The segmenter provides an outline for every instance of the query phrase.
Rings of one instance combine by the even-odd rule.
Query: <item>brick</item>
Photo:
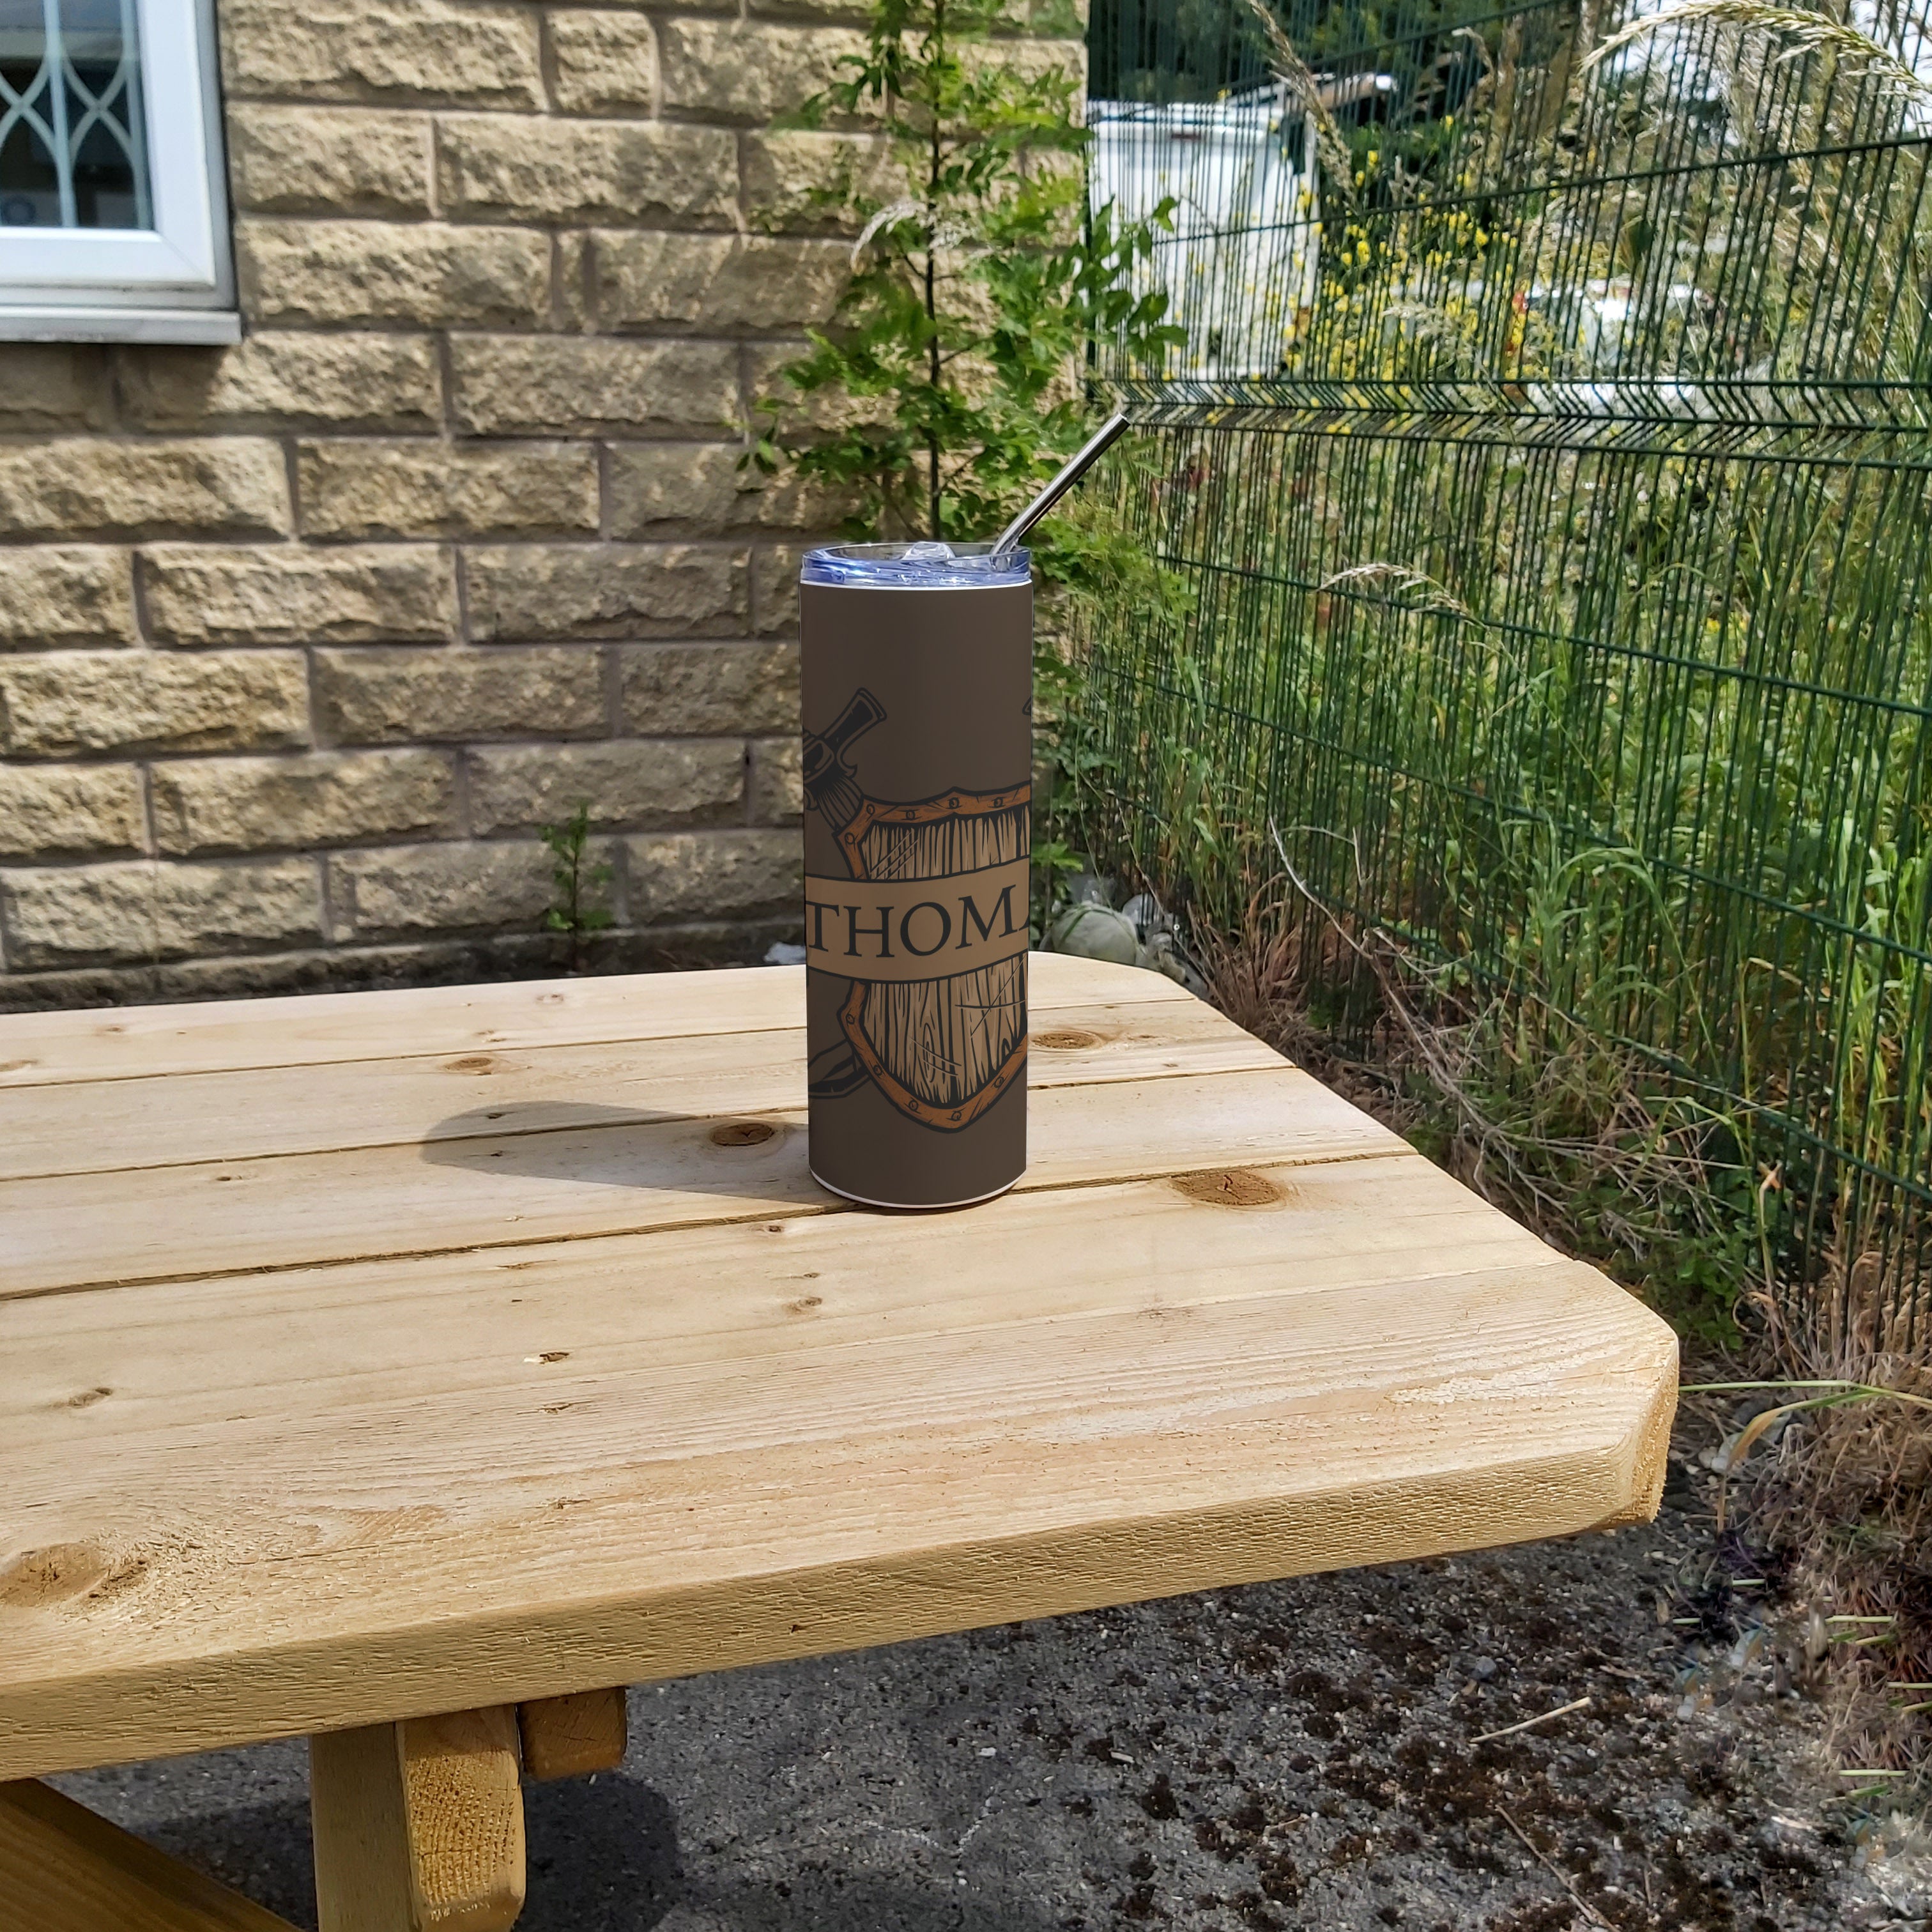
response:
[[[587,9],[553,10],[548,23],[556,106],[566,114],[648,114],[656,111],[656,46],[650,20],[634,12]]]
[[[254,322],[343,324],[390,322],[490,327],[531,326],[548,319],[551,251],[548,236],[525,230],[397,225],[362,221],[296,220],[256,217],[236,224],[237,274],[244,308]]]
[[[509,116],[443,116],[438,123],[438,174],[442,208],[452,218],[584,223],[670,220],[729,227],[736,216],[737,172],[735,141],[726,130],[654,122],[532,120]]]
[[[658,29],[662,105],[667,111],[702,114],[760,127],[796,107],[841,77],[837,62],[865,49],[864,34],[851,29],[674,16],[661,20]]]
[[[718,236],[668,232],[599,232],[592,237],[595,263],[591,314],[596,327],[611,331],[655,328],[692,328],[714,334],[800,334],[829,320],[851,275],[850,250],[844,242],[746,236]]]
[[[609,741],[587,745],[477,751],[468,761],[471,829],[479,832],[529,830],[566,820],[581,802],[588,806],[591,824],[599,826],[664,826],[709,823],[741,815],[744,793],[744,757],[740,742],[730,740]]]
[[[581,333],[592,328],[591,311],[595,296],[592,272],[593,254],[587,230],[568,230],[555,233],[554,272],[556,302],[554,310],[554,326],[559,330]]]
[[[642,442],[614,448],[610,457],[610,532],[616,538],[633,538],[672,535],[721,536],[735,530],[831,529],[840,515],[839,506],[826,490],[801,481],[794,472],[769,478],[737,466],[741,450],[737,445]]]
[[[824,20],[865,21],[871,11],[863,0],[750,0],[748,11],[752,16],[804,16]]]
[[[851,211],[856,200],[886,203],[907,195],[910,186],[904,169],[884,139],[868,135],[815,130],[751,132],[742,137],[744,199],[752,227],[769,232],[854,236],[864,220]]]
[[[286,544],[278,547],[152,545],[140,554],[139,563],[151,632],[159,642],[190,646],[448,639],[456,632],[453,565],[446,553],[428,545],[392,545],[320,549]]]
[[[621,676],[622,713],[626,729],[639,735],[758,734],[799,730],[798,653],[796,646],[776,644],[648,646],[625,653]]]
[[[785,370],[807,352],[810,344],[801,339],[752,345],[748,350],[748,391],[754,406],[762,412],[775,406],[789,430],[836,434],[857,425],[883,426],[893,419],[898,398],[892,394],[856,398],[834,386],[806,394],[796,388],[788,379]]]
[[[802,744],[795,736],[756,741],[752,748],[750,782],[748,788],[750,817],[755,824],[793,826],[800,822],[802,815]]]
[[[451,343],[453,410],[458,424],[472,433],[486,435],[729,430],[738,415],[738,366],[736,350],[724,344],[458,335]]]
[[[105,548],[50,545],[0,549],[0,649],[100,646],[131,642],[136,635],[129,559],[126,551]]]
[[[0,528],[16,536],[164,536],[178,532],[247,535],[286,533],[290,526],[286,472],[280,448],[264,440],[228,438],[154,442],[64,438],[0,449]]]
[[[599,524],[598,457],[590,446],[527,444],[484,450],[430,441],[394,443],[346,441],[304,443],[297,460],[303,534],[325,538],[451,536],[518,533],[534,536],[595,533]]]
[[[319,880],[313,860],[292,858],[267,863],[223,866],[131,862],[14,872],[0,876],[8,964],[16,968],[56,968],[92,960],[140,962],[316,943],[321,938]]]
[[[418,101],[541,109],[544,103],[537,21],[533,11],[514,5],[481,4],[481,0],[307,0],[292,8],[284,0],[223,0],[221,40],[228,93],[232,96],[293,95],[309,101]]]
[[[604,712],[599,653],[569,650],[400,649],[325,651],[316,654],[316,686],[318,722],[330,740],[345,745],[593,735],[604,729]]]
[[[145,838],[140,773],[132,765],[88,765],[42,766],[0,766],[0,859],[105,856],[140,851]]]
[[[204,350],[176,346],[126,348],[122,352],[121,386],[124,410],[134,423],[153,429],[254,428],[277,431],[310,425],[358,430],[434,430],[441,428],[441,382],[434,342],[422,336],[368,334],[316,334],[292,331],[253,334],[232,347]]]
[[[328,861],[339,936],[366,939],[434,933],[539,928],[553,896],[552,860],[546,848],[534,841],[526,843],[452,843],[341,854]]]
[[[400,752],[308,754],[284,758],[172,760],[154,766],[150,782],[158,848],[164,854],[187,854],[313,848],[370,840],[446,835],[454,830],[454,776],[446,755],[412,749]]]
[[[998,66],[1024,79],[1036,80],[1049,74],[1062,74],[1083,88],[1086,72],[1086,50],[1081,40],[1029,38],[1020,39],[998,39],[964,45],[962,49],[962,67],[969,80]]]
[[[23,431],[104,428],[111,421],[106,350],[98,346],[8,342],[0,352],[0,430]]]
[[[796,636],[799,622],[797,584],[799,570],[809,546],[804,544],[762,545],[754,552],[752,561],[752,628],[758,636]]]
[[[62,758],[101,752],[182,752],[283,748],[307,742],[306,676],[299,652],[259,651],[181,655],[144,651],[61,653],[0,661],[0,749],[17,756]]]
[[[227,123],[231,178],[237,209],[251,212],[358,214],[396,219],[423,218],[430,213],[430,128],[428,116],[339,108],[272,106],[237,102],[231,107]]]
[[[802,854],[801,836],[796,831],[768,829],[640,835],[626,840],[632,923],[640,926],[686,920],[710,920],[799,910],[802,896]]]
[[[464,554],[472,637],[481,640],[648,637],[742,630],[746,613],[747,560],[744,551],[694,545],[625,546],[598,544],[472,548]]]
[[[987,25],[1003,34],[1020,34],[1077,39],[1084,33],[1088,15],[1088,0],[1005,0],[1004,4],[988,10],[984,16]],[[748,11],[752,16],[808,17],[821,20],[866,21],[872,10],[860,0],[748,0]]]

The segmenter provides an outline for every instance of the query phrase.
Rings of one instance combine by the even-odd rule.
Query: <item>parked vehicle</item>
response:
[[[1282,82],[1274,81],[1230,92],[1213,101],[1160,104],[1096,99],[1089,104],[1090,203],[1097,208],[1112,204],[1121,220],[1148,220],[1165,200],[1172,199],[1172,226],[1143,272],[1145,290],[1164,289],[1188,339],[1167,367],[1170,380],[1270,376],[1280,372],[1312,313],[1319,279],[1321,210],[1312,121]],[[1324,105],[1352,104],[1394,91],[1396,82],[1386,75],[1364,74],[1323,84]]]

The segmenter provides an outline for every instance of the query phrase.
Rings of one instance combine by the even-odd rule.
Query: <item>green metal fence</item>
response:
[[[1240,0],[1107,0],[1090,28],[1094,193],[1144,209],[1162,193],[1180,202],[1160,267],[1190,338],[1160,368],[1100,358],[1145,430],[1138,456],[1108,470],[1116,508],[1186,590],[1175,610],[1110,613],[1086,640],[1117,859],[1199,898],[1203,812],[1283,856],[1309,895],[1304,916],[1373,928],[1583,1024],[1628,1053],[1659,1091],[1690,1096],[1737,1130],[1760,1198],[1779,1202],[1775,1270],[1792,1307],[1864,1344],[1924,1350],[1932,1261],[1932,53],[1918,16],[1882,5],[1855,14],[1889,56],[1864,54],[1830,14],[1779,16],[1748,0],[1706,0],[1616,45],[1633,14],[1564,0],[1496,13],[1298,4],[1278,16],[1283,50]]]

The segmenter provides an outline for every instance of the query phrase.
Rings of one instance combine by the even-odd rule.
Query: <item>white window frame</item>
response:
[[[213,0],[135,0],[152,230],[0,227],[0,340],[228,343],[239,340],[224,182]]]

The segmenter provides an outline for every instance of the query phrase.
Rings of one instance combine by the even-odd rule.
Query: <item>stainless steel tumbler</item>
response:
[[[1024,1170],[1033,602],[1029,553],[976,545],[879,544],[830,547],[808,554],[800,575],[810,1163],[815,1178],[835,1192],[867,1204],[917,1209],[964,1205],[1004,1192]]]

